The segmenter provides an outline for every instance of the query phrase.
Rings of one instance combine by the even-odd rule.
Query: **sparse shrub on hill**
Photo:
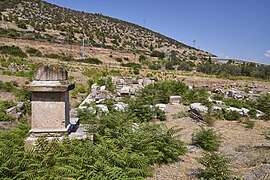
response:
[[[84,60],[84,62],[92,64],[100,64],[104,63],[97,58],[89,58],[91,57],[87,58]]]
[[[32,56],[42,57],[40,56],[42,56],[41,50],[40,52],[38,49],[33,48],[29,48],[26,52]]]
[[[121,63],[121,66],[133,68],[136,68],[141,69],[142,68],[141,64],[136,63],[132,62],[128,63]]]
[[[174,70],[175,69],[173,65],[174,64],[170,62],[166,62],[165,65],[165,69],[168,70]]]
[[[264,65],[257,67],[253,64],[255,63],[249,63],[237,66],[232,64],[213,64],[209,63],[205,62],[207,63],[200,64],[197,66],[197,70],[198,72],[202,72],[208,74],[220,75],[225,77],[228,76],[247,76],[264,79],[270,79],[270,66],[268,65]]]
[[[116,58],[115,60],[118,62],[123,62],[122,58]]]
[[[15,56],[23,58],[26,58],[27,56],[27,54],[22,51],[19,47],[13,46],[0,46],[0,52],[3,54]]]
[[[46,54],[45,56],[49,58],[57,59],[61,59],[62,56],[58,54],[54,54],[52,53],[50,54]]]
[[[161,59],[165,58],[165,53],[164,52],[156,51],[157,50],[154,51],[149,55],[153,57],[159,57],[157,58]]]
[[[197,146],[198,146],[207,151],[217,151],[219,147],[220,146],[222,141],[221,140],[221,136],[215,132],[212,128],[201,128],[200,130],[192,134],[192,143]]]
[[[182,62],[178,65],[177,70],[190,71],[194,68],[193,67],[192,64],[184,61]]]

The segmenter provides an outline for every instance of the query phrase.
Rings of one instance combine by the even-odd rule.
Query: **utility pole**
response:
[[[196,40],[193,40],[193,47],[197,46],[196,45]]]
[[[83,26],[82,24],[83,32],[83,36],[82,49],[82,61],[86,60],[85,59],[85,49],[84,48],[85,44],[85,40],[84,37],[85,39],[84,26],[84,14],[83,17]]]
[[[143,19],[143,27],[145,27],[146,23],[146,19]]]

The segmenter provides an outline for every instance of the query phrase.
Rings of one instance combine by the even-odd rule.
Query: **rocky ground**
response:
[[[231,159],[230,167],[234,175],[242,178],[246,180],[257,180],[270,179],[270,141],[264,138],[263,132],[270,128],[270,123],[267,121],[259,120],[255,120],[255,127],[252,129],[247,128],[242,124],[234,121],[216,120],[213,127],[217,132],[221,134],[223,142],[219,150]],[[202,166],[195,160],[203,155],[203,150],[191,145],[191,141],[192,133],[201,128],[198,124],[188,117],[180,118],[173,118],[173,114],[181,111],[185,111],[189,109],[189,107],[182,105],[169,105],[167,108],[167,120],[164,124],[169,128],[176,126],[183,130],[179,133],[180,137],[186,144],[188,148],[188,152],[184,155],[180,157],[178,161],[171,164],[159,166],[154,166],[154,176],[147,179],[150,180],[155,180],[157,179],[162,180],[199,179],[196,175]]]

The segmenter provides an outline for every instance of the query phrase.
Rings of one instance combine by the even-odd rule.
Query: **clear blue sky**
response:
[[[193,46],[193,40],[196,40],[195,47],[215,54],[219,56],[241,58],[249,59],[270,64],[270,0],[45,0],[45,1],[76,10],[93,13],[97,13],[127,21],[140,25],[189,45]]]

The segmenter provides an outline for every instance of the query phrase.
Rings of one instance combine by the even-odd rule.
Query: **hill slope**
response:
[[[165,52],[175,51],[178,56],[187,59],[193,58],[191,57],[201,58],[204,56],[211,56],[212,54],[193,48],[175,40],[140,26],[134,24],[98,14],[85,13],[61,7],[45,2],[38,0],[4,0],[0,2],[1,19],[0,28],[0,36],[33,40],[62,43],[77,44],[81,44],[84,36],[86,45],[119,50],[125,50],[131,52],[150,52],[154,50]]]

